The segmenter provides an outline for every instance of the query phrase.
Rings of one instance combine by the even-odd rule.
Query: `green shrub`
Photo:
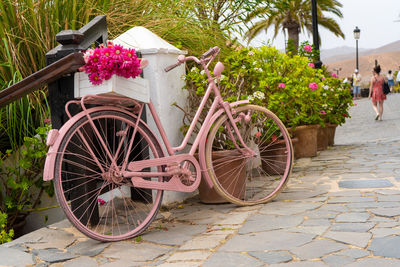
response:
[[[14,235],[14,233],[13,229],[12,229],[8,231],[6,230],[7,228],[7,214],[0,211],[0,244],[6,243],[11,241]]]
[[[243,99],[247,99],[256,104],[264,106],[276,114],[287,127],[295,127],[301,125],[324,124],[328,122],[340,124],[348,117],[348,110],[352,103],[350,92],[347,84],[334,77],[324,69],[316,69],[309,65],[310,58],[301,55],[289,56],[272,47],[261,47],[259,48],[246,48],[233,52],[224,59],[225,70],[222,77],[218,82],[223,98],[231,102]],[[196,68],[192,68],[186,76],[186,88],[189,92],[189,107],[194,107],[186,114],[192,114],[197,107],[206,89],[206,76]]]
[[[0,212],[7,214],[7,223],[6,230],[12,229],[15,224],[25,219],[28,214],[39,204],[41,196],[45,191],[50,197],[54,195],[52,182],[44,182],[42,178],[42,174],[45,158],[48,148],[46,144],[46,140],[50,125],[37,128],[35,137],[25,137],[23,146],[17,151],[8,150],[7,154],[3,154],[0,160]],[[38,190],[31,190],[36,188]]]

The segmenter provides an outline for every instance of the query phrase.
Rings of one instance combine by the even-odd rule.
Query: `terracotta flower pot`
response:
[[[271,145],[268,145],[268,148],[263,149],[261,146],[260,150],[261,157],[265,157],[271,160],[271,162],[274,162],[274,166],[272,166],[266,162],[262,160],[262,167],[264,171],[268,174],[273,175],[278,175],[276,174],[283,175],[286,168],[287,162],[287,155],[285,152],[285,142],[282,140],[280,140],[275,142]],[[291,142],[292,140],[293,150],[298,141],[298,138],[293,138],[292,137]]]
[[[318,131],[317,140],[317,151],[326,150],[328,146],[328,131],[329,131],[327,126],[325,127],[319,127]]]
[[[295,154],[295,158],[308,157],[313,157],[317,155],[317,138],[319,125],[303,125],[305,126],[300,126],[296,127],[295,131],[295,135],[298,139],[298,141],[296,145]]]
[[[240,175],[236,172],[231,172],[238,166],[243,164],[246,159],[239,158],[237,159],[225,164],[220,167],[215,169],[215,173],[217,178],[222,186],[227,189],[230,194],[240,198],[245,195],[245,190],[242,189],[245,185],[246,173],[246,167],[241,168]],[[219,195],[217,191],[213,188],[209,188],[204,178],[202,179],[199,186],[199,191],[200,201],[204,203],[210,204],[223,203],[227,203],[228,201]],[[226,150],[222,151],[215,151],[212,156],[214,161],[222,161],[220,160],[234,153],[238,153],[234,150]],[[232,189],[228,186],[235,177],[238,181]]]
[[[336,124],[327,124],[327,132],[328,142],[328,146],[333,146],[334,144],[334,142],[335,132],[338,125]]]

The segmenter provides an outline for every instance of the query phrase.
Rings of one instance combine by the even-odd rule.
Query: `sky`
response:
[[[320,26],[319,31],[321,38],[320,50],[344,46],[355,47],[355,42],[353,31],[357,25],[360,30],[359,48],[377,48],[383,46],[392,42],[400,40],[400,0],[339,0],[343,6],[341,10],[343,14],[342,20],[333,14],[326,14],[338,22],[342,30],[345,35],[345,39],[336,36],[332,33]],[[267,40],[273,38],[273,31],[271,27],[267,33],[260,34],[249,44],[253,46],[260,46]],[[274,41],[271,40],[271,44],[279,49],[284,49],[285,44],[283,34],[281,31]],[[308,40],[312,43],[312,35],[302,34],[299,42]]]

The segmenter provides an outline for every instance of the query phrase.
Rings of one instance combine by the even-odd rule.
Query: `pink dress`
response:
[[[386,96],[383,92],[383,88],[384,78],[381,77],[378,79],[375,78],[373,81],[372,88],[373,86],[372,100],[375,104],[377,102],[386,100]]]

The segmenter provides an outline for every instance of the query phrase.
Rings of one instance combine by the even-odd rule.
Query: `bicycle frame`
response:
[[[208,69],[210,63],[216,56],[215,54],[210,57],[200,60],[193,56],[184,58],[181,63],[189,60],[193,60],[202,66],[207,75],[209,84],[193,120],[189,127],[189,129],[180,145],[176,147],[172,146],[168,138],[153,104],[151,100],[147,105],[154,120],[163,142],[169,155],[162,161],[154,159],[144,160],[137,162],[139,166],[146,166],[135,171],[127,171],[129,163],[126,156],[121,167],[119,167],[103,140],[100,137],[100,142],[115,168],[117,174],[127,178],[132,177],[148,177],[167,176],[176,174],[177,173],[166,171],[162,173],[158,172],[141,172],[142,168],[152,166],[148,164],[153,161],[159,165],[167,165],[176,161],[178,157],[175,153],[182,150],[186,147],[203,110],[213,90],[215,96],[214,100],[189,152],[186,157],[179,157],[179,159],[189,161],[195,166],[197,172],[199,173],[198,169],[199,164],[195,158],[193,157],[199,146],[202,141],[205,143],[205,139],[213,121],[224,112],[227,114],[233,131],[238,138],[242,149],[235,141],[234,144],[237,149],[247,156],[254,156],[256,153],[246,146],[240,134],[232,115],[231,106],[235,106],[248,103],[248,100],[231,103],[224,101],[216,84]],[[74,100],[69,102],[66,106],[66,110],[68,115],[68,105],[71,103],[76,103],[80,102],[83,111],[87,117],[94,130],[96,135],[100,136],[90,116],[90,111],[86,109],[85,104],[86,99],[104,98],[99,96],[85,96],[79,101]],[[136,186],[146,188],[170,190],[175,190],[168,186],[159,185],[168,183],[151,182],[141,179]],[[138,122],[146,104],[132,100],[136,107],[134,113],[137,113]],[[188,188],[182,188],[178,189],[174,187],[176,191],[181,191],[190,192],[196,189],[200,181],[196,181],[194,185]],[[128,152],[132,148],[136,131],[139,123],[137,123],[134,130],[134,133],[129,141]],[[203,172],[208,185],[212,187],[212,182],[207,173]],[[89,151],[92,155],[100,169],[103,169],[101,165],[97,160],[93,151]],[[112,97],[112,99],[125,99],[122,97]],[[188,164],[186,162],[183,168],[187,168]],[[232,133],[231,134],[232,140],[235,140]],[[200,162],[203,168],[205,163]],[[200,161],[203,155],[199,155]],[[50,176],[47,180],[51,179]]]

